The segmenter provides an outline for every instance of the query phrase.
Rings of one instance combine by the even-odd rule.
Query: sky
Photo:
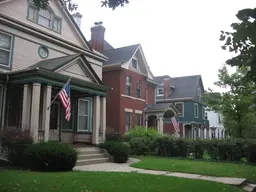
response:
[[[214,82],[218,79],[218,69],[222,66],[225,61],[234,55],[221,49],[222,42],[219,41],[220,31],[230,30],[230,24],[237,21],[235,14],[240,10],[246,8],[252,8],[256,7],[256,0],[214,0],[210,1],[202,0],[130,0],[130,3],[124,7],[120,7],[115,10],[101,7],[101,0],[74,0],[78,5],[78,10],[83,16],[81,25],[81,29],[87,40],[91,40],[91,34],[90,29],[94,24],[94,22],[102,21],[105,28],[105,38],[112,46],[116,48],[140,43],[146,58],[148,64],[154,76],[167,75],[174,77],[201,74],[205,89],[212,88],[217,92],[218,88],[214,86]]]

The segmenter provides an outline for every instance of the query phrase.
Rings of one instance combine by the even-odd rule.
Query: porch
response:
[[[106,93],[107,87],[94,83],[84,81],[80,79],[72,78],[71,83],[71,118],[69,122],[65,118],[65,111],[58,97],[50,107],[50,105],[52,100],[59,92],[69,78],[68,76],[55,73],[54,76],[50,76],[53,72],[38,70],[34,71],[26,71],[19,74],[22,78],[15,79],[16,75],[10,75],[8,82],[6,82],[4,86],[3,103],[2,127],[7,128],[17,128],[23,131],[29,131],[35,142],[42,141],[57,141],[65,143],[80,143],[97,144],[105,141],[106,119]],[[31,78],[25,77],[26,73]]]
[[[204,125],[205,124],[200,124],[196,122],[191,122],[189,123],[185,123],[183,124],[184,130],[184,136],[185,138],[196,139],[207,139],[211,138],[211,131],[208,126]]]

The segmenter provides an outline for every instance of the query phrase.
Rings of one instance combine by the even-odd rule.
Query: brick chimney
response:
[[[93,49],[101,53],[103,53],[104,49],[104,39],[105,27],[101,25],[104,23],[100,22],[94,22],[95,26],[91,27],[91,39],[90,43],[92,48]]]
[[[170,88],[171,84],[171,79],[169,77],[165,77],[167,78],[164,78],[164,98],[168,98],[170,96],[171,92],[171,86]]]

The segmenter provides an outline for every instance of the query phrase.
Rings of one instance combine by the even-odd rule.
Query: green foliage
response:
[[[138,155],[145,155],[149,153],[150,151],[149,147],[150,145],[150,140],[149,142],[148,138],[143,137],[139,138],[141,137],[133,137],[135,138],[131,138],[129,142],[130,147],[131,151],[131,154]]]
[[[137,137],[144,137],[149,139],[150,140],[154,139],[158,137],[162,136],[164,135],[155,129],[153,128],[147,128],[143,126],[137,126],[133,129],[130,129],[129,131],[125,133],[125,136],[129,139]]]
[[[4,131],[0,133],[0,139],[2,147],[6,149],[8,153],[8,159],[12,165],[18,166],[22,166],[24,163],[24,151],[28,145],[33,143],[33,138],[31,137],[29,132],[23,132],[17,129],[5,129]]]
[[[127,162],[127,161],[129,157],[130,151],[130,147],[128,143],[127,142],[113,141],[107,141],[103,144],[97,145],[101,148],[102,148],[106,149],[111,156],[113,156],[114,160],[114,162],[119,163],[123,163]]]
[[[64,144],[60,144],[52,142],[42,142],[44,143],[39,143],[33,144],[27,147],[24,154],[26,162],[26,167],[33,170],[44,171],[52,172],[59,171],[71,171],[75,165],[76,162],[78,157],[78,152],[69,145]]]
[[[113,10],[118,7],[123,7],[124,5],[129,3],[129,0],[102,0],[101,3],[102,3],[102,7],[108,7],[113,9]],[[63,6],[69,10],[69,11],[73,11],[77,10],[78,6],[73,0],[59,0],[62,5]],[[52,1],[50,0],[31,0],[38,9],[46,9],[49,5],[49,1]]]
[[[238,11],[236,16],[239,22],[231,24],[232,32],[227,32],[221,31],[220,40],[224,43],[221,49],[228,50],[231,52],[236,53],[236,56],[226,61],[227,64],[233,66],[244,67],[242,66],[248,67],[248,71],[246,73],[247,77],[255,82],[256,82],[256,69],[255,65],[256,47],[255,48],[256,42],[256,27],[255,29],[256,21],[256,8],[252,9],[245,9]]]

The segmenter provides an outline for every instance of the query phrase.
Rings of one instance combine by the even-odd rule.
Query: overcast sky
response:
[[[115,10],[105,8],[101,8],[101,0],[75,0],[79,7],[78,11],[83,15],[81,28],[87,40],[90,40],[90,27],[93,27],[95,21],[102,21],[106,29],[105,38],[114,48],[140,43],[142,47],[149,66],[155,76],[162,75],[169,75],[173,77],[201,74],[202,76],[205,89],[209,87],[214,88],[213,84],[218,78],[217,76],[218,70],[227,59],[231,57],[231,54],[225,51],[220,48],[221,43],[219,40],[220,30],[228,30],[231,23],[237,21],[235,16],[238,10],[245,8],[251,8],[256,7],[256,0],[210,0],[212,1],[201,0],[130,0],[130,4],[122,8],[118,8]]]

